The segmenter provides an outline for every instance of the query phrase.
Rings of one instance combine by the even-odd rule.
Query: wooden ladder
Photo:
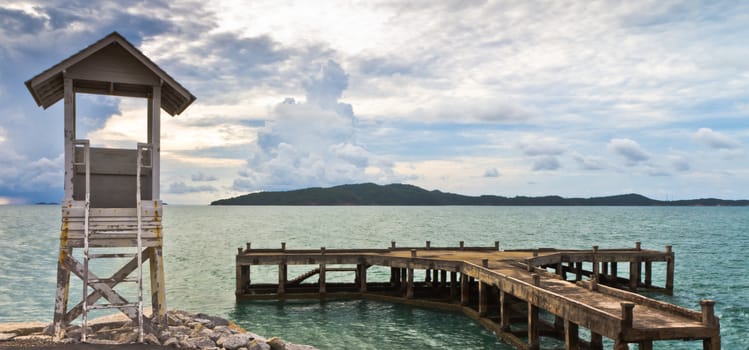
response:
[[[142,264],[143,260],[142,231],[141,174],[143,168],[151,168],[151,165],[143,165],[143,151],[150,151],[150,145],[143,143],[138,143],[137,154],[136,187],[136,198],[137,228],[117,228],[111,229],[91,228],[90,221],[90,157],[88,140],[76,140],[74,146],[83,148],[83,161],[74,165],[85,165],[85,192],[83,265],[83,296],[82,319],[82,332],[81,341],[86,343],[88,334],[88,310],[117,308],[138,324],[138,339],[141,344],[144,338],[143,315],[143,281]],[[124,278],[114,281],[110,279],[89,278],[89,260],[100,258],[137,258],[137,276],[133,278]],[[90,236],[97,233],[106,234],[136,235],[137,249],[136,253],[108,253],[94,254],[89,252],[89,240]],[[116,284],[122,282],[134,282],[137,286],[137,302],[131,303],[115,294],[115,300],[108,304],[98,304],[88,305],[88,287],[98,290],[97,284],[112,283]]]

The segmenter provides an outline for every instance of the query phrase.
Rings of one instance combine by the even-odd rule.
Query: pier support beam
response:
[[[320,264],[319,267],[319,293],[321,294],[325,294],[326,292],[326,264]]]
[[[488,297],[489,285],[485,283],[480,281],[478,284],[478,299],[479,297],[478,306],[478,315],[481,317],[485,317],[487,314],[488,301]]]
[[[357,271],[359,278],[359,291],[362,292],[366,292],[367,290],[367,265],[365,264],[358,264],[357,267]]]
[[[652,262],[650,261],[645,261],[645,275],[644,282],[645,286],[649,288],[650,287],[652,286]]]
[[[455,300],[457,297],[457,272],[452,271],[450,275],[450,300]]]
[[[595,333],[591,331],[590,349],[593,350],[603,350],[603,346],[602,335]]]
[[[460,281],[460,285],[461,283],[460,290],[461,294],[460,303],[463,307],[464,306],[468,305],[470,296],[469,281],[469,277],[461,272]]]
[[[400,269],[396,267],[391,267],[391,271],[390,282],[392,288],[398,287],[400,284],[400,278],[401,272],[400,274]]]
[[[236,265],[236,284],[235,293],[239,295],[239,294],[243,294],[250,281],[249,280],[249,266],[245,265]]]
[[[640,281],[640,265],[641,265],[639,261],[631,261],[630,264],[629,268],[630,272],[629,284],[629,288],[631,291],[635,291]]]
[[[500,308],[500,329],[504,331],[509,331],[510,329],[511,312],[510,308],[509,297],[504,291],[500,290],[500,296],[499,300]]]
[[[539,310],[538,306],[528,303],[528,350],[538,350],[540,343],[539,320]]]
[[[666,248],[666,252],[671,255],[667,259],[667,264],[666,283],[665,287],[669,293],[673,293],[674,277],[674,256],[672,250],[672,246],[667,244]]]
[[[715,301],[711,300],[702,300],[700,303],[701,307],[702,319],[702,323],[707,326],[713,326],[718,327],[718,321],[714,314],[714,309]],[[714,337],[703,339],[703,350],[720,350],[721,344],[720,335]]]
[[[285,293],[285,285],[287,281],[287,265],[285,261],[278,265],[278,286],[277,293],[280,295]]]
[[[564,320],[564,328],[565,346],[565,350],[579,350],[579,328],[577,324],[573,323],[568,320]]]
[[[407,270],[407,276],[408,274],[407,281],[406,298],[410,299],[414,297],[414,269],[410,266]]]

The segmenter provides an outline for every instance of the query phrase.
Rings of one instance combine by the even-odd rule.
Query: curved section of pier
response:
[[[665,251],[644,250],[638,242],[634,248],[622,249],[560,250],[556,249],[500,250],[498,241],[492,247],[467,247],[461,242],[459,247],[432,247],[428,241],[424,247],[397,247],[393,241],[389,249],[349,249],[287,250],[284,242],[281,249],[263,249],[239,248],[236,258],[237,281],[236,294],[238,299],[324,298],[333,297],[369,298],[463,311],[518,349],[540,349],[540,337],[552,337],[565,341],[565,349],[603,349],[602,337],[613,339],[615,349],[627,349],[629,343],[639,344],[639,349],[652,349],[654,341],[677,339],[702,341],[704,349],[720,350],[719,321],[713,312],[714,301],[701,301],[702,311],[695,311],[645,297],[636,293],[639,289],[671,293],[673,288],[674,255],[669,246]],[[252,265],[278,265],[278,283],[253,284],[250,277]],[[390,267],[389,282],[367,282],[367,270],[372,266]],[[354,283],[327,283],[325,274],[332,271],[354,273]],[[652,263],[665,263],[665,286],[653,286]],[[312,269],[295,278],[288,278],[288,265],[309,265]],[[628,276],[621,277],[618,269],[621,264],[628,266]],[[415,281],[414,270],[424,270],[423,281]],[[590,330],[590,337],[583,339],[579,336],[581,327]],[[317,283],[301,283],[317,275]]]

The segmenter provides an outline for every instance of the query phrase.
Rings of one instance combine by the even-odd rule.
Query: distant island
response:
[[[654,200],[638,194],[627,194],[611,196],[586,198],[565,198],[558,196],[529,197],[525,196],[507,197],[491,195],[471,196],[443,192],[438,190],[429,191],[413,185],[401,184],[378,185],[370,183],[337,186],[328,188],[311,188],[289,191],[267,192],[259,192],[213,201],[210,205],[294,205],[307,206],[312,205],[331,206],[335,205],[388,206],[397,205],[412,206],[416,205],[423,206],[457,205],[472,206],[749,206],[749,200],[726,200],[711,198],[669,201]]]

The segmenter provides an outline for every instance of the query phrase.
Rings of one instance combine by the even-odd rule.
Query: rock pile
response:
[[[183,349],[270,350],[318,350],[312,346],[289,343],[275,337],[268,339],[247,331],[230,321],[225,319],[200,313],[196,314],[184,311],[168,311],[166,327],[144,327],[144,343],[153,345]],[[114,320],[94,320],[90,322],[87,334],[87,342],[94,344],[123,344],[134,343],[138,341],[138,330],[131,320],[118,318]],[[26,341],[33,338],[45,342],[52,342],[49,336],[50,328],[35,327],[32,332],[26,327],[24,331],[20,333],[6,332],[3,341]],[[70,326],[66,331],[66,338],[60,342],[67,343],[80,343],[82,330],[80,326]]]

